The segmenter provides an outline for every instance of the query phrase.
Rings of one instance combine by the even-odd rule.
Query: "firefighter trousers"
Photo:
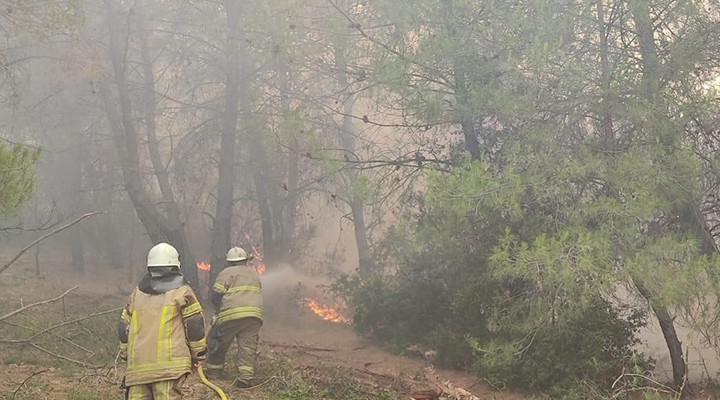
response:
[[[126,400],[178,400],[182,399],[182,387],[187,376],[186,374],[180,378],[171,380],[160,381],[147,384],[130,386],[127,391],[126,396]]]
[[[230,347],[234,339],[237,339],[238,349],[238,375],[236,380],[247,385],[252,385],[254,377],[254,368],[257,355],[257,348],[259,337],[259,332],[262,325],[262,320],[254,317],[246,317],[213,325],[208,336],[208,356],[206,366],[207,372],[221,372],[225,363],[226,354]]]

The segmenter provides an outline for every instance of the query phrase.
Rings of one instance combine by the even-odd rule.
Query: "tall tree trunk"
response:
[[[683,388],[687,388],[686,364],[683,355],[682,344],[679,339],[674,324],[674,319],[670,314],[667,307],[656,304],[653,300],[654,297],[651,291],[644,285],[640,279],[635,279],[635,285],[643,297],[647,300],[657,319],[667,345],[670,355],[673,372],[673,382],[678,390]]]
[[[348,194],[347,202],[350,206],[358,255],[358,266],[361,278],[367,278],[372,274],[374,267],[367,236],[367,227],[365,223],[365,219],[363,199]],[[353,124],[352,116],[355,105],[355,99],[350,95],[345,99],[342,123],[337,131],[340,145],[347,155],[356,155],[355,142],[355,128]],[[337,82],[339,87],[344,88],[349,87],[350,83],[348,79],[346,71],[348,67],[344,52],[346,46],[337,38],[334,43],[333,54],[335,58],[335,69],[337,73]],[[357,168],[353,167],[347,169],[345,173],[351,185],[356,182],[360,174]]]
[[[289,189],[288,183],[280,182],[281,177],[275,175],[275,171],[286,172],[282,168],[273,169],[269,162],[269,152],[261,132],[255,130],[248,133],[252,150],[250,157],[252,164],[253,178],[261,216],[264,257],[265,264],[270,268],[279,263],[289,260],[289,251],[291,247],[292,235],[287,224],[289,210],[288,195],[284,195],[280,192],[283,184]]]
[[[84,151],[83,131],[79,130],[74,133],[74,144],[71,153],[74,170],[71,175],[72,183],[72,194],[74,206],[79,213],[83,212],[83,195],[82,190]],[[85,260],[83,247],[82,228],[82,224],[77,224],[69,230],[71,245],[71,256],[73,268],[77,273],[85,274]]]
[[[351,208],[351,212],[358,255],[358,261],[359,271],[361,278],[368,278],[372,273],[374,268],[374,264],[371,256],[368,242],[367,229],[364,219],[364,207],[363,200],[354,196],[349,195],[347,200]],[[355,128],[353,124],[352,115],[355,102],[354,98],[349,97],[345,100],[344,107],[344,114],[342,123],[338,131],[339,141],[346,154],[356,154],[355,143]],[[337,73],[337,81],[340,88],[350,87],[346,71],[347,67],[347,63],[344,52],[344,47],[336,41],[334,46],[335,66]],[[347,170],[346,175],[351,185],[355,183],[359,177],[359,173],[358,169],[353,167]]]
[[[278,228],[278,254],[281,261],[290,262],[294,259],[297,210],[299,195],[300,164],[298,132],[284,132],[291,138],[289,151],[285,168],[285,176],[287,180],[284,184],[284,193],[280,193],[279,206],[282,212]],[[290,99],[291,83],[290,57],[285,51],[278,51],[275,55],[277,82],[280,98],[280,108],[284,119],[295,118]]]
[[[218,182],[216,210],[213,222],[213,234],[211,247],[212,257],[212,282],[220,271],[219,267],[225,263],[225,254],[230,248],[234,194],[234,182],[235,152],[239,109],[239,91],[241,75],[240,66],[240,33],[239,28],[242,3],[234,0],[227,0],[224,4],[226,14],[227,34],[225,52],[226,59],[225,66],[224,112],[222,119],[222,128],[219,153]]]
[[[660,92],[661,87],[659,59],[655,48],[653,27],[650,12],[650,4],[648,0],[631,0],[630,5],[638,37],[638,43],[641,55],[642,78],[641,97],[647,101],[650,109],[650,115],[640,124],[649,134],[654,135],[668,150],[672,151],[674,145],[679,139],[662,111],[663,107]],[[683,356],[682,345],[677,336],[674,326],[674,322],[666,308],[654,304],[654,294],[645,287],[639,278],[635,284],[653,309],[660,324],[672,361],[674,383],[677,389],[684,388],[687,393],[691,391],[686,384],[687,366]]]
[[[473,107],[469,99],[469,87],[471,83],[466,74],[465,70],[467,66],[459,53],[451,59],[454,82],[454,96],[456,104],[458,119],[462,129],[466,152],[467,150],[473,160],[480,160],[481,154],[478,133],[475,127],[475,121],[477,117],[474,113]],[[455,22],[457,19],[454,15],[454,0],[443,0],[443,4],[445,15],[445,20],[448,37],[459,46],[462,44],[457,40],[458,34]]]
[[[479,160],[481,156],[481,152],[479,144],[478,135],[475,128],[475,117],[472,113],[468,98],[468,82],[462,69],[457,63],[454,67],[455,89],[454,87],[457,110],[459,114],[459,121],[462,129],[466,152],[467,150],[473,160]]]
[[[42,279],[42,273],[40,265],[41,242],[34,246],[34,251],[35,271],[37,279]],[[33,206],[33,213],[36,219],[40,215],[39,198],[36,185],[34,190],[34,194],[32,202]],[[35,240],[41,237],[41,230],[36,230],[34,234],[34,238]]]
[[[353,221],[354,233],[356,243],[358,252],[358,259],[360,276],[363,278],[368,278],[372,273],[374,268],[374,264],[370,253],[370,249],[367,237],[367,231],[364,219],[364,208],[361,201],[357,200],[351,200],[351,209]]]
[[[260,214],[263,250],[263,258],[267,267],[271,268],[282,260],[279,249],[278,240],[279,236],[277,220],[280,214],[277,195],[273,186],[266,146],[261,132],[254,128],[253,124],[248,124],[247,134],[250,151],[249,158],[251,162],[251,171],[256,198]],[[250,107],[250,102],[248,98],[247,101],[242,101],[242,108]]]
[[[100,210],[112,210],[113,212],[98,216],[98,228],[100,232],[101,244],[106,262],[113,268],[120,269],[126,264],[122,262],[124,257],[123,248],[123,243],[120,239],[116,225],[116,221],[118,218],[116,206],[117,202],[109,190],[100,190],[98,196],[98,205]],[[112,165],[100,171],[104,189],[112,187],[116,184]]]
[[[603,98],[601,106],[601,119],[605,142],[605,148],[608,154],[612,155],[615,148],[615,139],[611,106],[610,81],[609,47],[608,42],[608,33],[606,27],[603,0],[596,0],[596,7],[600,45],[601,86],[603,94]]]
[[[150,54],[148,32],[145,26],[145,19],[140,6],[136,11],[144,83],[144,118],[149,154],[156,180],[160,189],[163,201],[162,203],[167,221],[167,230],[165,234],[170,244],[176,247],[181,257],[181,262],[185,267],[183,273],[197,288],[198,281],[196,263],[190,247],[181,217],[180,209],[170,182],[166,167],[160,152],[156,129],[156,101],[155,78],[153,69],[152,58]]]
[[[155,133],[155,120],[154,79],[148,52],[146,32],[142,27],[142,17],[138,18],[141,25],[140,34],[141,53],[143,60],[144,114],[148,140],[148,148],[156,179],[162,193],[164,213],[152,202],[143,185],[139,152],[139,142],[133,114],[127,80],[125,74],[125,61],[124,57],[126,46],[121,45],[120,36],[121,32],[119,11],[115,7],[115,1],[105,0],[109,37],[109,53],[119,108],[118,114],[108,79],[100,80],[100,91],[119,154],[125,188],[135,208],[137,215],[154,244],[165,240],[177,248],[184,266],[184,273],[193,286],[197,287],[197,272],[194,259],[189,246],[180,217],[179,208],[172,192],[165,167],[160,156]]]

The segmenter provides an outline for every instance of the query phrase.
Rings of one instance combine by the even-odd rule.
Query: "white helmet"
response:
[[[180,261],[178,251],[172,246],[166,243],[160,243],[150,249],[147,259],[147,267],[172,266],[180,267]]]
[[[226,256],[226,261],[231,262],[235,262],[244,261],[248,259],[248,256],[245,250],[239,247],[232,247],[228,252]]]

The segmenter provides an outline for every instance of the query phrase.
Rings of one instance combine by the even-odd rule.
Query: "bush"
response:
[[[412,281],[376,277],[362,283],[357,276],[344,276],[335,284],[335,290],[346,298],[353,311],[353,322],[356,329],[361,333],[368,334],[378,339],[401,347],[422,342],[424,337],[435,327],[436,321],[443,318],[446,308],[445,303],[439,300],[441,289],[422,276],[418,276]]]
[[[548,393],[554,398],[587,398],[577,394],[586,392],[585,381],[595,386],[608,389],[631,361],[642,370],[653,369],[652,360],[634,356],[633,347],[639,343],[635,333],[645,324],[645,313],[636,311],[624,318],[620,311],[599,295],[586,302],[568,308],[561,314],[557,315],[554,322],[539,329],[524,341],[518,342],[523,347],[510,357],[496,357],[492,354],[477,352],[477,361],[479,366],[493,382],[531,391]],[[500,341],[505,345],[511,342],[506,339]]]
[[[431,280],[413,268],[414,274],[405,269],[393,277],[375,278],[362,282],[355,276],[344,276],[336,285],[335,289],[343,294],[355,312],[354,323],[357,330],[383,342],[400,353],[414,344],[435,351],[435,364],[472,369],[497,386],[550,394],[555,398],[579,398],[587,384],[607,389],[634,357],[634,369],[652,370],[652,360],[633,354],[633,347],[638,343],[637,332],[645,323],[645,313],[640,311],[627,312],[614,306],[599,295],[595,295],[585,300],[567,301],[564,307],[558,308],[551,322],[522,326],[525,320],[511,326],[496,325],[490,319],[497,311],[488,306],[490,291],[481,296],[479,283],[471,279],[465,279],[466,287],[451,294],[441,290],[446,281]],[[526,299],[516,298],[524,307]]]

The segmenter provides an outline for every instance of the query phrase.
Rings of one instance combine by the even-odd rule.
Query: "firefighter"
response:
[[[256,354],[259,337],[259,332],[263,322],[263,301],[259,276],[255,269],[247,265],[250,258],[241,247],[234,247],[228,251],[226,258],[227,265],[218,275],[212,289],[211,300],[217,311],[213,319],[208,339],[208,359],[205,367],[209,379],[222,377],[225,360],[225,356],[233,340],[237,338],[239,351],[238,368],[238,375],[233,384],[239,388],[246,388],[253,385]]]
[[[126,390],[126,398],[132,400],[173,400],[182,398],[182,386],[192,368],[197,368],[206,356],[205,329],[201,306],[191,287],[187,284],[181,271],[179,254],[174,247],[166,243],[161,243],[150,249],[147,259],[147,273],[130,295],[129,300],[122,312],[118,328],[121,357],[127,361],[126,375],[123,383]]]

